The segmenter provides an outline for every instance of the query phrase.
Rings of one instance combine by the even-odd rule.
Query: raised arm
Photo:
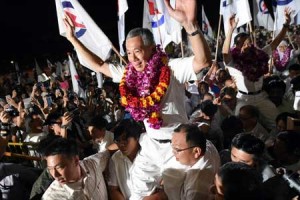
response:
[[[285,23],[284,23],[282,28],[280,32],[279,33],[270,44],[272,51],[274,51],[281,41],[285,38],[286,34],[286,33],[288,30],[291,20],[291,15],[290,17],[292,10],[289,8],[285,8],[284,12],[285,16]]]
[[[66,29],[66,36],[67,38],[72,44],[76,50],[78,54],[80,54],[83,58],[94,71],[100,72],[104,74],[109,77],[111,77],[112,76],[110,72],[108,63],[104,62],[103,60],[88,49],[80,42],[74,34],[74,25],[70,17],[66,14],[64,19],[63,19]]]
[[[193,52],[195,56],[193,63],[193,67],[196,74],[202,69],[211,65],[211,53],[208,45],[199,27],[197,20],[197,0],[176,0],[176,7],[177,8],[173,9],[170,4],[170,0],[164,0],[170,16],[180,23],[184,28],[189,36],[190,44],[191,42]]]
[[[230,63],[231,59],[232,59],[230,51],[230,46],[233,32],[236,27],[238,23],[238,20],[235,19],[235,15],[233,15],[229,18],[229,22],[228,30],[223,46],[222,52],[223,56],[223,60],[225,63],[226,64]]]

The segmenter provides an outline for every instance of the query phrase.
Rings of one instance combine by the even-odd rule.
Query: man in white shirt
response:
[[[89,133],[92,139],[93,149],[97,151],[97,152],[101,152],[106,151],[109,146],[114,143],[114,137],[113,133],[107,130],[106,131],[107,122],[108,121],[101,116],[99,115],[94,117],[89,121],[87,123]]]
[[[139,200],[152,194],[159,185],[157,180],[161,179],[161,170],[162,164],[166,158],[165,155],[169,151],[171,138],[174,128],[181,123],[186,123],[188,120],[184,106],[184,83],[191,80],[197,80],[196,74],[200,72],[204,67],[210,66],[211,60],[210,50],[197,22],[197,0],[176,0],[176,9],[172,8],[169,0],[164,0],[170,16],[180,23],[184,28],[187,33],[194,55],[193,57],[173,59],[169,62],[164,52],[161,51],[160,47],[155,46],[153,35],[150,30],[141,28],[134,29],[129,32],[126,39],[126,49],[129,62],[125,70],[125,66],[117,67],[104,61],[91,52],[78,40],[74,34],[74,24],[68,15],[64,21],[66,26],[66,37],[72,44],[76,50],[94,71],[100,72],[111,78],[112,76],[114,82],[121,82],[120,87],[124,89],[121,95],[121,101],[125,108],[135,120],[144,122],[147,133],[140,137],[140,143],[142,148],[137,156],[132,168],[131,179],[131,200]]]
[[[188,124],[182,124],[175,129],[172,139],[172,151],[174,156],[165,164],[165,168],[163,172],[163,188],[169,199],[176,200],[176,199],[181,200],[185,199],[188,200],[209,199],[209,189],[213,182],[215,175],[217,172],[220,165],[220,160],[218,152],[212,143],[205,139],[204,135],[196,125]]]
[[[47,200],[68,199],[68,200],[83,199],[100,199],[107,200],[108,198],[106,186],[102,173],[106,166],[110,154],[107,151],[95,154],[80,161],[79,159],[76,141],[70,139],[60,138],[55,138],[44,150],[44,154],[47,162],[47,167],[52,177],[55,179],[46,191],[42,197],[43,200]]]
[[[140,151],[140,146],[138,141],[143,130],[142,126],[133,120],[131,119],[126,119],[121,121],[119,125],[114,129],[115,142],[117,145],[119,150],[113,154],[110,160],[109,167],[108,187],[109,189],[110,198],[114,200],[120,200],[129,199],[131,195],[129,187],[130,183],[130,170],[138,152]]]

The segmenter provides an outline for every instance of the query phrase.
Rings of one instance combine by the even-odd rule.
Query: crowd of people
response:
[[[232,37],[238,21],[234,15],[229,19],[229,31],[222,42],[221,59],[212,60],[211,46],[205,39],[197,23],[196,1],[177,1],[176,10],[172,8],[169,1],[165,0],[170,15],[181,24],[187,35],[191,56],[182,58],[175,52],[166,52],[155,44],[152,33],[148,29],[136,28],[129,32],[126,39],[127,66],[103,60],[95,55],[80,42],[74,33],[74,25],[72,20],[67,14],[64,20],[67,38],[81,56],[95,72],[101,72],[105,77],[103,87],[99,88],[93,73],[77,63],[77,70],[80,77],[80,84],[85,91],[83,96],[77,95],[73,90],[69,74],[55,75],[38,74],[36,79],[20,75],[18,85],[6,77],[6,81],[2,83],[0,104],[1,104],[0,170],[0,199],[72,199],[151,200],[246,199],[298,199],[300,179],[298,174],[300,170],[300,102],[296,95],[300,88],[300,34],[295,30],[291,39],[287,34],[291,26],[290,9],[285,10],[285,23],[280,33],[273,40],[261,39],[268,36],[259,28],[255,37],[247,33],[240,33]],[[15,163],[8,163],[4,154],[9,143],[36,143],[37,147],[35,150],[44,162],[40,165],[33,161],[31,166]],[[233,47],[229,46],[233,39]]]

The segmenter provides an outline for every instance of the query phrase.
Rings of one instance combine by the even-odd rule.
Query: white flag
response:
[[[125,13],[128,9],[128,7],[127,0],[118,0],[118,14],[119,18],[118,23],[118,33],[119,41],[120,53],[123,57],[125,54],[123,47],[123,43],[125,40]]]
[[[213,34],[212,29],[208,20],[205,13],[204,8],[202,5],[202,30],[203,34],[207,36],[208,38],[212,39],[214,38]]]
[[[239,20],[237,27],[239,27],[251,21],[252,20],[251,11],[250,13],[250,8],[248,0],[234,0],[236,11],[236,18],[240,19]]]
[[[75,65],[70,55],[68,55],[69,61],[69,67],[71,76],[73,91],[74,92],[80,97],[83,97],[84,91],[83,93],[83,89],[80,86],[79,84],[80,80],[78,74],[76,70]]]
[[[222,15],[223,19],[223,23],[225,35],[228,33],[228,29],[229,29],[228,25],[230,17],[234,14],[236,13],[235,3],[234,5],[233,0],[221,0],[220,3],[220,15]]]
[[[77,0],[56,0],[56,6],[58,22],[59,27],[59,31],[62,36],[65,36],[65,26],[63,22],[64,12],[71,18],[75,26],[75,33],[77,38],[92,52],[98,56],[103,60],[105,60],[109,57],[112,46],[111,42],[98,26],[96,24],[89,15],[82,7]],[[83,59],[78,53],[78,57],[81,64],[90,69],[91,69]]]
[[[292,24],[294,20],[293,20],[294,18],[300,10],[300,0],[277,0],[277,6],[276,10],[275,19],[274,29],[278,34],[280,30],[281,30],[284,23],[285,23],[284,10],[286,8],[291,8],[292,12],[291,15],[292,22],[291,22]]]
[[[176,43],[177,44],[181,42],[181,27],[179,23],[173,19],[171,18],[163,1],[164,0],[144,0],[144,6],[143,23],[143,27],[148,29],[152,31],[156,44],[160,44],[164,47],[165,47],[172,41]],[[171,6],[175,8],[175,0],[171,0]]]
[[[267,7],[264,0],[255,0],[257,1],[253,1],[254,15],[255,17],[256,15],[255,21],[254,21],[256,26],[262,26],[268,30],[272,31],[274,27],[274,22],[270,14],[270,12]]]

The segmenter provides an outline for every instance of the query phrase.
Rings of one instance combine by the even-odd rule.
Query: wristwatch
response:
[[[200,33],[200,31],[197,27],[197,30],[191,33],[188,33],[187,31],[187,35],[190,36],[194,36]]]

